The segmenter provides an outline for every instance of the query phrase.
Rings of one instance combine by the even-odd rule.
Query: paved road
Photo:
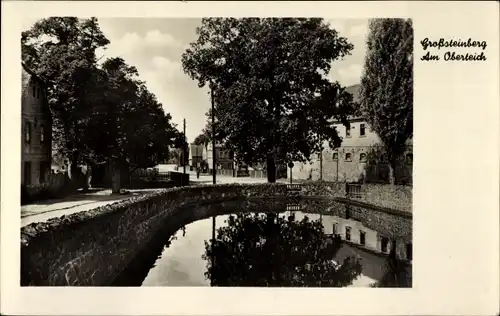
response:
[[[43,222],[49,219],[93,209],[99,207],[117,202],[150,191],[157,190],[155,189],[144,189],[142,190],[129,190],[133,194],[123,195],[111,195],[111,190],[102,190],[85,194],[81,193],[72,195],[61,199],[47,200],[38,202],[34,204],[25,205],[21,207],[21,227],[28,225],[35,222]]]
[[[148,191],[153,191],[159,189],[145,189],[141,190],[129,190],[134,195],[111,195],[111,190],[105,190],[84,194],[75,194],[62,199],[48,200],[28,205],[21,206],[21,227],[28,225],[35,222],[43,222],[49,219],[93,209],[99,207],[117,202]],[[267,182],[267,178],[260,178],[238,177],[240,178],[218,175],[216,179],[218,184],[239,183],[263,183]],[[204,184],[208,185],[212,184],[212,176],[208,175],[201,175],[197,180],[195,172],[189,171],[191,184],[197,185]],[[281,180],[278,182],[286,182],[286,180]]]

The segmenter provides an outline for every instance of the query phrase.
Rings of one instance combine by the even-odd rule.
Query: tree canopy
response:
[[[355,257],[347,257],[341,264],[334,261],[335,255],[342,246],[340,236],[330,239],[324,234],[323,227],[320,221],[312,221],[305,217],[300,222],[291,217],[280,216],[272,213],[266,214],[243,213],[229,216],[227,225],[218,229],[215,241],[205,242],[205,253],[203,257],[207,262],[207,269],[205,276],[212,281],[212,286],[257,286],[280,287],[286,286],[301,287],[340,287],[349,285],[361,274],[362,268],[360,259]]]
[[[267,163],[268,182],[275,182],[275,163],[293,160],[304,161],[310,159],[311,154],[321,149],[321,140],[327,140],[333,148],[340,146],[341,139],[329,120],[336,119],[347,125],[347,117],[352,111],[352,96],[337,82],[331,82],[328,77],[332,62],[350,54],[353,46],[320,18],[204,18],[197,32],[198,37],[183,54],[182,61],[184,71],[202,87],[208,84],[214,90],[216,127],[216,138],[224,143],[234,152],[239,160],[248,164]]]
[[[72,163],[95,161],[112,161],[119,168],[152,167],[160,161],[168,158],[168,147],[178,141],[180,133],[172,123],[170,114],[164,112],[162,105],[139,79],[137,69],[129,65],[121,58],[108,58],[101,63],[96,57],[96,49],[105,47],[110,43],[100,29],[96,18],[80,19],[73,17],[51,17],[37,22],[28,30],[22,33],[22,61],[33,71],[47,83],[47,97],[53,118],[53,132],[54,142],[62,155],[72,158]]]
[[[386,148],[390,164],[390,182],[395,183],[394,170],[398,160],[404,151],[407,141],[413,137],[413,29],[411,20],[403,19],[375,19],[370,22],[367,43],[367,54],[365,60],[363,75],[361,79],[359,111],[371,128],[379,136]]]

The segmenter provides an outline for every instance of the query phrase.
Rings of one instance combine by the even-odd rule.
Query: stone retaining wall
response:
[[[340,184],[324,183],[305,184],[307,189],[303,192],[288,192],[285,184],[251,184],[245,185],[233,184],[210,186],[195,186],[168,189],[136,197],[92,210],[53,219],[44,223],[35,223],[21,228],[21,285],[54,286],[99,286],[112,284],[130,262],[172,216],[180,213],[186,208],[240,199],[251,201],[260,201],[261,205],[267,205],[271,199],[288,202],[306,195],[310,197],[319,196],[334,204],[333,198],[342,198],[346,189]],[[396,229],[394,226],[397,221],[384,217],[384,210],[373,211],[352,211],[353,216],[369,218],[379,229],[388,223],[388,230],[395,230],[399,235],[411,234],[411,225]],[[269,200],[262,204],[262,198]]]

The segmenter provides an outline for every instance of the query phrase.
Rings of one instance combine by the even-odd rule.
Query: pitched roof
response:
[[[355,102],[359,102],[360,92],[360,84],[357,84],[346,87],[345,89],[348,93],[352,94],[354,103]],[[348,121],[359,120],[363,118],[358,115],[352,115],[348,116]],[[340,123],[340,122],[336,120],[332,120],[332,123]]]
[[[43,84],[47,83],[43,80],[33,71],[23,62],[21,62],[22,68],[21,85],[22,83],[22,90],[23,94],[25,90],[28,86],[30,80],[33,79],[42,83]]]

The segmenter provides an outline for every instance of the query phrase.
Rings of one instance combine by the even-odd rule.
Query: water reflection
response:
[[[164,229],[116,282],[115,286],[211,286],[211,280],[214,286],[343,286],[366,287],[372,286],[411,287],[411,264],[394,257],[392,261],[387,258],[392,248],[390,243],[383,244],[381,234],[366,227],[360,222],[335,215],[330,211],[321,215],[294,211],[294,221],[288,222],[289,212],[281,211],[276,219],[276,206],[255,213],[256,205],[242,205],[247,202],[232,202],[183,210],[166,224]],[[216,223],[217,237],[214,249],[216,266],[211,268],[212,215],[218,215]],[[333,239],[336,234],[342,241]],[[287,207],[278,207],[283,211]]]

